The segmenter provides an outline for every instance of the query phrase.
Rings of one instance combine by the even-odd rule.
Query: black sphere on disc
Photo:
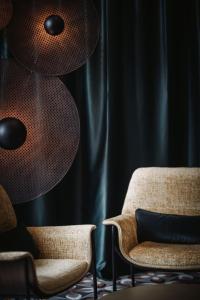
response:
[[[47,17],[44,23],[44,27],[46,31],[49,35],[55,36],[61,34],[63,32],[65,24],[64,25],[64,21],[60,16],[56,15],[52,15],[48,17]]]
[[[25,125],[18,119],[16,118],[5,118],[0,121],[0,147],[4,149],[10,150],[14,150],[22,146],[26,140],[27,132]]]

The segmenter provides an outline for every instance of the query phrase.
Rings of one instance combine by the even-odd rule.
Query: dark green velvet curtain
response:
[[[132,173],[136,168],[143,166],[199,166],[200,158],[199,118],[200,106],[200,5],[198,0],[181,1],[177,0],[95,0],[101,23],[101,32],[98,47],[86,66],[62,79],[70,90],[76,101],[80,115],[81,123],[81,140],[78,154],[72,168],[61,183],[45,196],[32,202],[17,206],[16,210],[19,216],[29,225],[52,225],[90,223],[98,224],[97,235],[97,257],[98,269],[103,275],[108,274],[111,266],[110,257],[110,233],[104,229],[101,223],[104,218],[120,214],[128,184]]]

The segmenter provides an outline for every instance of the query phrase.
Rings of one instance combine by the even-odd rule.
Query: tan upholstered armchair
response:
[[[73,226],[45,227],[36,227],[28,228],[39,250],[40,254],[39,259],[34,259],[30,253],[26,252],[0,252],[0,296],[15,297],[19,296],[32,297],[49,297],[58,293],[70,287],[74,284],[81,280],[88,271],[93,262],[94,288],[94,298],[97,298],[96,272],[95,265],[95,251],[94,247],[93,234],[95,227],[94,225],[77,225]],[[16,217],[8,196],[2,187],[0,187],[0,232],[4,232],[16,227],[17,223]]]
[[[137,236],[137,230],[135,216],[135,209],[140,208],[151,211],[169,214],[184,215],[200,215],[200,168],[140,168],[135,171],[132,176],[124,203],[121,215],[108,219],[103,222],[106,225],[112,225],[112,252],[113,274],[113,290],[116,290],[116,278],[115,255],[117,250],[131,266],[132,276],[132,283],[134,286],[134,265],[140,267],[160,269],[183,270],[191,270],[200,269],[200,245],[194,245],[156,243],[149,241],[138,243]]]

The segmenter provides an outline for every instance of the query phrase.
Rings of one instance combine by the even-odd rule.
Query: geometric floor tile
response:
[[[180,272],[161,272],[143,272],[135,274],[136,286],[143,285],[167,284],[180,283],[200,283],[200,272],[192,272],[188,273]],[[84,279],[67,291],[60,294],[55,297],[50,298],[50,300],[64,300],[62,299],[69,300],[93,300],[93,288],[92,275],[88,273]],[[108,280],[98,279],[98,295],[99,299],[104,296],[112,292],[112,282]],[[118,278],[117,283],[117,291],[131,286],[131,280],[129,276],[123,276]]]

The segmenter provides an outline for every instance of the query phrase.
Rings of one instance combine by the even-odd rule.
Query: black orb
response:
[[[44,23],[44,27],[47,33],[53,36],[55,36],[61,34],[63,32],[65,24],[64,25],[64,21],[60,16],[56,15],[52,15],[48,17],[47,17]]]
[[[4,149],[10,150],[14,150],[22,146],[26,140],[27,132],[25,125],[18,119],[16,118],[5,118],[0,121],[0,147]]]

